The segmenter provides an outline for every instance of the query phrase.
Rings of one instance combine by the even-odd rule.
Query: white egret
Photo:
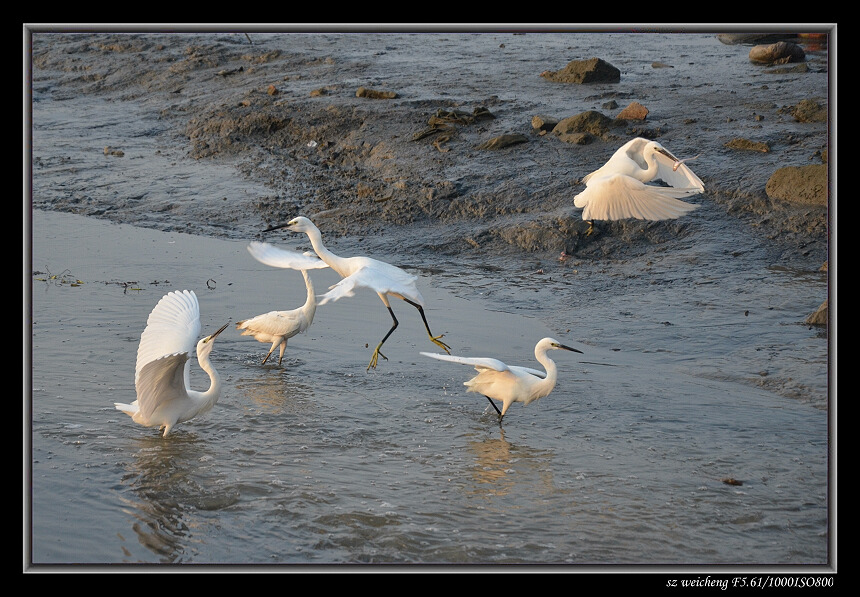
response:
[[[463,384],[468,387],[468,392],[474,392],[484,395],[500,416],[504,416],[511,404],[521,402],[524,406],[551,393],[557,382],[557,366],[547,355],[548,350],[559,349],[582,353],[582,351],[569,347],[550,337],[542,338],[536,345],[534,352],[536,360],[543,365],[546,371],[518,366],[508,366],[503,362],[494,358],[474,358],[423,352],[419,354],[433,358],[472,366],[478,371],[477,375]],[[500,401],[503,405],[500,411],[493,400]]]
[[[308,218],[299,216],[286,223],[268,228],[265,232],[286,228],[292,231],[306,233],[316,253],[323,262],[343,278],[340,282],[332,286],[328,292],[319,297],[319,305],[345,297],[354,296],[355,290],[362,287],[375,291],[388,310],[392,320],[392,326],[375,348],[367,369],[376,368],[379,355],[387,360],[386,356],[380,352],[381,347],[398,326],[399,323],[390,305],[390,297],[400,298],[417,309],[420,314],[426,330],[432,342],[450,354],[450,347],[439,339],[444,335],[433,336],[424,311],[425,302],[416,284],[418,278],[393,265],[364,256],[341,257],[328,250],[323,244],[320,231]],[[295,260],[297,254],[283,251],[283,267],[296,267],[287,264]],[[277,249],[268,253],[270,260]]]
[[[161,299],[150,314],[138,348],[135,376],[137,399],[130,404],[115,403],[115,407],[131,416],[133,421],[144,426],[163,428],[163,437],[167,436],[176,424],[187,421],[210,410],[220,397],[222,388],[220,377],[209,360],[215,338],[226,328],[226,324],[212,334],[201,339],[196,344],[196,352],[199,365],[210,377],[210,388],[204,392],[189,389],[190,373],[190,357],[201,328],[198,299],[193,291],[170,292]]]
[[[684,162],[696,158],[678,159],[658,142],[639,137],[625,144],[600,168],[584,177],[586,189],[574,197],[574,206],[583,208],[582,219],[591,223],[588,234],[592,231],[594,220],[617,220],[631,218],[656,221],[677,218],[699,207],[680,200],[704,192],[704,184]],[[670,186],[660,186],[645,184],[658,178]]]
[[[300,269],[301,273],[304,279],[307,291],[307,297],[305,303],[299,308],[287,311],[273,311],[240,321],[236,322],[236,329],[242,330],[242,336],[253,336],[257,341],[265,343],[272,342],[271,347],[263,360],[261,364],[265,364],[275,349],[280,347],[280,352],[278,365],[281,365],[288,339],[306,331],[312,324],[317,305],[313,284],[310,277],[305,269]],[[249,250],[253,255],[255,249],[249,246]]]

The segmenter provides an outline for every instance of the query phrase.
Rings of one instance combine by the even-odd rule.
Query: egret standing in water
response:
[[[210,377],[210,388],[204,392],[189,389],[190,367],[190,357],[201,328],[198,299],[193,291],[184,290],[169,293],[162,298],[150,314],[138,348],[135,376],[137,399],[130,404],[115,403],[115,407],[131,416],[133,421],[144,426],[163,428],[163,437],[167,437],[175,425],[189,420],[210,410],[220,397],[222,388],[220,378],[209,360],[215,338],[226,328],[226,324],[212,334],[203,338],[196,343],[196,352],[199,365]]]
[[[680,200],[704,192],[704,184],[684,162],[696,158],[678,159],[658,142],[639,137],[630,141],[617,150],[604,166],[584,177],[586,189],[574,197],[574,206],[583,208],[582,219],[590,223],[588,234],[592,232],[594,220],[616,220],[632,218],[656,221],[677,218],[699,207]],[[645,184],[656,179],[664,181],[669,187]]]
[[[288,339],[306,331],[312,324],[317,305],[313,284],[306,269],[300,269],[301,273],[304,279],[307,292],[307,297],[303,306],[289,311],[272,311],[236,323],[236,329],[242,330],[242,335],[252,336],[260,342],[266,343],[271,342],[271,347],[261,363],[265,364],[275,349],[279,347],[280,351],[278,365],[281,365]],[[267,245],[260,243],[251,243],[248,248],[249,252],[256,257],[258,252],[263,256],[267,249]]]
[[[399,325],[390,303],[390,297],[400,298],[417,309],[420,314],[426,330],[431,341],[450,354],[450,347],[439,339],[444,335],[433,336],[424,312],[424,300],[416,284],[418,278],[390,264],[364,256],[341,257],[331,252],[323,245],[320,231],[308,218],[299,216],[286,223],[268,228],[265,232],[286,228],[292,231],[306,233],[316,253],[323,262],[343,278],[340,282],[330,288],[329,292],[319,297],[319,305],[345,297],[354,296],[355,289],[363,287],[375,291],[389,312],[392,320],[392,326],[375,348],[367,369],[376,368],[379,356],[387,360],[386,356],[380,352],[382,345]],[[283,251],[285,264],[295,258],[295,254]],[[296,267],[293,265],[283,265],[280,267]]]
[[[583,352],[567,346],[552,338],[547,337],[542,339],[536,344],[534,352],[536,360],[543,365],[546,371],[517,366],[508,366],[503,362],[494,358],[472,358],[423,352],[419,354],[437,359],[473,366],[479,372],[476,376],[463,384],[468,387],[468,392],[474,392],[484,395],[502,419],[512,403],[520,402],[526,405],[550,394],[556,385],[557,377],[557,366],[547,355],[548,350],[561,349],[579,353]],[[500,401],[503,405],[501,411],[492,400]]]

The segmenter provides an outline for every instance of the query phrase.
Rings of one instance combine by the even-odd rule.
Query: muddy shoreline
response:
[[[593,244],[612,243],[607,236],[585,242],[582,225],[568,203],[583,174],[602,163],[620,143],[636,135],[658,138],[684,156],[692,148],[705,156],[699,159],[709,198],[742,224],[761,228],[776,241],[797,235],[797,243],[820,242],[826,224],[826,210],[793,209],[770,200],[764,194],[766,179],[751,185],[743,172],[756,167],[757,155],[716,146],[724,136],[695,134],[701,130],[716,132],[720,126],[747,117],[756,117],[775,154],[781,149],[818,161],[826,153],[826,124],[805,126],[805,139],[795,134],[776,93],[751,89],[740,105],[717,107],[706,121],[707,112],[695,111],[695,119],[681,114],[658,121],[619,121],[605,137],[585,147],[570,147],[552,136],[539,136],[529,126],[533,112],[515,113],[521,107],[495,96],[483,98],[449,98],[441,74],[437,98],[412,97],[397,86],[409,73],[386,73],[394,99],[356,98],[357,87],[339,80],[357,80],[368,65],[332,53],[314,59],[301,53],[292,56],[251,42],[244,35],[204,35],[202,40],[176,40],[176,36],[110,34],[49,36],[51,43],[34,43],[34,88],[45,78],[55,99],[80,94],[102,96],[112,102],[137,102],[157,112],[167,124],[165,143],[184,151],[186,157],[236,167],[243,174],[273,188],[273,194],[233,206],[233,198],[201,197],[196,205],[212,224],[231,224],[232,235],[247,236],[260,222],[271,223],[304,211],[328,223],[330,233],[353,236],[376,234],[384,227],[466,223],[476,231],[472,236],[500,241],[525,252],[556,251],[559,248],[598,253]],[[529,222],[557,212],[556,233],[549,238],[515,232],[516,225],[493,224],[494,219],[503,217]],[[483,110],[487,117],[474,119],[450,118],[443,146],[437,134],[425,138],[419,135],[440,112],[468,113]],[[596,86],[586,98],[603,104],[614,99],[623,108],[626,98],[641,95],[623,84]],[[497,151],[476,148],[502,129],[527,134],[528,144]],[[477,247],[462,232],[442,235],[441,243],[460,238],[456,250],[469,251]],[[234,220],[224,220],[223,198],[245,216]],[[826,69],[826,62],[810,55],[810,68]],[[75,211],[72,205],[54,201],[53,209]],[[803,84],[803,75],[784,75],[792,84]],[[388,45],[374,53],[384,54],[400,48]],[[111,211],[110,218],[124,218],[123,210]],[[621,232],[636,222],[614,224]],[[810,89],[812,100],[827,89]],[[785,153],[774,161],[788,165]],[[117,139],[115,149],[123,150],[123,139]],[[666,237],[678,234],[678,228],[667,231]],[[705,161],[711,153],[723,159]],[[105,204],[90,208],[93,216]],[[45,207],[39,196],[34,206]]]

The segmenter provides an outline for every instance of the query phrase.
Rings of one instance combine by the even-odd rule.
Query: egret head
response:
[[[541,340],[536,347],[536,353],[540,350],[545,351],[557,349],[561,349],[569,351],[576,352],[582,354],[582,351],[565,345],[558,341],[552,338],[547,337]]]
[[[295,232],[306,232],[315,228],[315,226],[307,217],[299,216],[288,221],[288,222],[267,228],[264,232],[268,232],[284,228],[288,229]]]
[[[646,151],[648,155],[653,155],[654,153],[658,153],[662,154],[674,162],[679,162],[678,158],[676,157],[664,147],[659,143],[655,141],[651,141],[646,147]]]
[[[228,324],[224,324],[222,327],[212,334],[201,339],[197,344],[197,350],[198,360],[208,356],[211,352],[214,346],[214,341],[217,336],[227,328]]]

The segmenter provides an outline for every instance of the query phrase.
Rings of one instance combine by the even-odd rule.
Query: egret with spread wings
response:
[[[184,290],[169,293],[162,298],[150,314],[138,348],[135,376],[137,399],[129,404],[115,402],[115,407],[132,417],[133,421],[144,426],[163,429],[163,437],[167,437],[175,426],[207,412],[213,407],[221,395],[222,385],[218,374],[210,360],[215,338],[226,328],[226,324],[212,334],[197,341],[201,328],[198,299],[193,291]],[[210,377],[210,387],[203,392],[190,389],[190,359],[196,344],[197,363]]]
[[[704,192],[704,184],[684,162],[696,158],[678,159],[658,142],[639,137],[630,141],[617,150],[604,166],[584,177],[586,189],[574,197],[574,206],[583,208],[582,219],[592,224],[596,220],[618,220],[631,218],[656,221],[678,218],[699,206],[680,200]],[[660,186],[646,183],[659,179],[670,186]]]

